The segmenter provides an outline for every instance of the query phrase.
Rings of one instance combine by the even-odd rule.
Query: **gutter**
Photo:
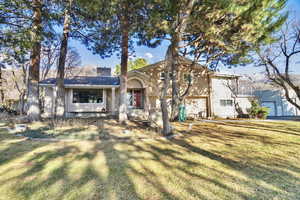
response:
[[[118,85],[93,85],[79,84],[69,85],[71,84],[67,85],[64,85],[65,88],[117,88],[121,86]],[[55,87],[55,84],[39,84],[39,86],[46,87]]]

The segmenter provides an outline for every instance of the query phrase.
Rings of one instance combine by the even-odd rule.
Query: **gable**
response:
[[[133,71],[147,72],[156,71],[163,71],[164,69],[165,60],[163,60],[156,63],[148,65],[144,67],[134,70]],[[188,66],[192,64],[193,61],[189,59],[182,57],[180,57],[180,62],[181,64],[179,69],[182,70],[184,70],[184,68],[188,68]],[[194,70],[199,71],[203,71],[207,70],[207,68],[199,64],[197,64],[194,66]],[[211,72],[213,71],[209,70],[207,71],[211,71]]]

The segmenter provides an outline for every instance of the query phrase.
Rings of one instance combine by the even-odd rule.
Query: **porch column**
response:
[[[147,88],[144,88],[144,109],[146,112],[147,114],[149,112],[150,108],[150,101],[149,100]]]
[[[115,88],[112,88],[112,100],[111,105],[112,113],[115,114]]]

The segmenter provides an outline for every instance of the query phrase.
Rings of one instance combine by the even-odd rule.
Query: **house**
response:
[[[300,116],[300,110],[296,108],[297,107],[288,102],[286,98],[285,99],[284,91],[278,88],[270,88],[268,89],[256,90],[254,91],[254,95],[258,98],[261,105],[261,106],[270,108],[269,109],[269,113],[268,117],[270,118],[285,117]],[[300,100],[297,98],[296,94],[292,91],[290,91],[291,99],[293,99],[296,103],[300,104]]]
[[[201,65],[196,65],[191,72],[189,67],[192,61],[182,58],[180,67],[178,73],[178,84],[184,91],[188,84],[187,75],[191,73],[192,83],[189,94],[185,99],[186,111],[187,115],[193,117],[201,117],[205,118],[215,116],[232,118],[237,116],[238,114],[234,106],[235,102],[239,102],[245,112],[251,105],[248,97],[241,97],[234,95],[230,89],[226,85],[228,82],[235,83],[239,76],[219,74],[209,70]],[[66,97],[65,102],[66,117],[85,116],[101,116],[116,115],[118,111],[119,99],[119,88],[120,82],[119,77],[111,76],[111,68],[97,68],[97,76],[91,77],[76,77],[64,80]],[[145,119],[149,119],[149,117],[155,117],[160,111],[160,95],[165,75],[163,71],[164,60],[141,68],[128,72],[128,115]],[[40,82],[43,92],[44,116],[49,117],[53,115],[54,107],[53,109],[55,83],[55,79],[51,78]],[[167,98],[171,99],[171,89],[169,89]]]
[[[251,77],[252,81],[248,79],[240,79],[238,85],[239,83],[240,94],[249,94],[253,96],[257,99],[261,106],[269,108],[268,118],[275,118],[273,119],[279,118],[283,119],[286,118],[290,118],[300,116],[300,110],[295,106],[288,102],[285,96],[284,90],[278,86],[275,85],[270,81],[264,77]],[[296,103],[300,104],[300,100],[294,91],[290,90],[289,92],[291,99],[295,101]],[[294,83],[298,85],[300,84],[300,75],[290,75]]]

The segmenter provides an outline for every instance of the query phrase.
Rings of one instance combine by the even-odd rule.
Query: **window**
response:
[[[137,108],[142,109],[143,107],[143,90],[141,89],[129,89],[127,94],[128,102],[128,106],[131,108]]]
[[[74,89],[73,92],[73,103],[103,103],[103,90],[101,89]]]
[[[184,74],[184,80],[189,83],[190,82],[194,81],[193,80],[192,75],[190,74]]]
[[[233,101],[231,100],[220,100],[220,105],[223,106],[232,106],[233,105]]]
[[[164,80],[165,78],[165,72],[161,72],[160,75],[160,80]],[[169,76],[170,80],[172,77],[172,73],[170,71]]]

